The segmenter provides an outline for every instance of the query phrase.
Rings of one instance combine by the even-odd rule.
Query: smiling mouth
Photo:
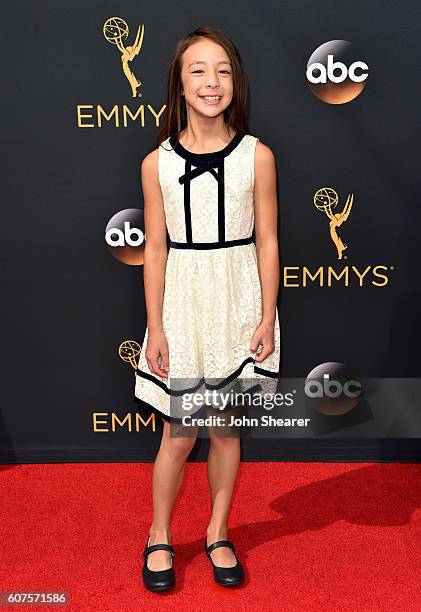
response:
[[[198,96],[207,103],[213,104],[217,104],[222,98],[223,97],[218,95],[216,96]]]

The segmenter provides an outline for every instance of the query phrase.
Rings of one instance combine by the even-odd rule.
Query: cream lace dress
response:
[[[154,412],[167,421],[178,421],[186,413],[180,407],[180,397],[184,394],[208,389],[229,390],[234,383],[238,391],[275,390],[279,374],[280,352],[280,329],[277,309],[275,325],[275,351],[260,362],[255,362],[255,354],[249,350],[252,337],[262,318],[262,299],[254,235],[254,159],[257,137],[238,131],[228,145],[220,151],[200,154],[190,152],[177,142],[175,132],[159,146],[159,179],[163,197],[167,228],[170,240],[166,269],[162,319],[169,350],[169,366],[168,379],[150,372],[145,356],[148,334],[146,330],[135,374],[135,398],[142,406],[141,413]],[[201,406],[197,405],[187,413],[196,415],[210,404],[205,400]]]

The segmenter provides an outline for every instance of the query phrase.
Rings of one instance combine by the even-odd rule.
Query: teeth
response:
[[[209,100],[218,100],[222,97],[220,96],[200,96],[203,98]]]

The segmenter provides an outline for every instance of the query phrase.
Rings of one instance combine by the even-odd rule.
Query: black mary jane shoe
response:
[[[149,590],[155,592],[161,592],[171,590],[175,583],[175,574],[173,566],[174,549],[172,545],[161,543],[149,545],[150,539],[150,535],[149,537],[143,554],[144,558],[144,563],[142,571],[142,575],[144,586]],[[147,567],[147,563],[148,555],[156,550],[167,550],[171,552],[171,567],[163,570],[152,570]]]
[[[205,543],[205,547],[206,553],[213,566],[214,578],[216,583],[222,586],[236,586],[242,584],[244,580],[244,572],[243,567],[236,555],[234,545],[230,540],[220,540],[208,546],[206,538]],[[215,565],[210,555],[213,550],[222,546],[226,546],[232,549],[237,560],[237,564],[232,567],[224,567]]]

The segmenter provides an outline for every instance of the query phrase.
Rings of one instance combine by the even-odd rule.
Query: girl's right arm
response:
[[[144,201],[145,242],[144,255],[144,275],[145,297],[147,313],[148,339],[145,355],[149,368],[152,372],[162,377],[168,378],[169,360],[168,344],[163,329],[162,314],[165,280],[165,273],[168,254],[167,246],[165,214],[162,193],[159,182],[158,165],[158,158],[159,150],[156,149],[145,157],[141,165],[141,178]]]

